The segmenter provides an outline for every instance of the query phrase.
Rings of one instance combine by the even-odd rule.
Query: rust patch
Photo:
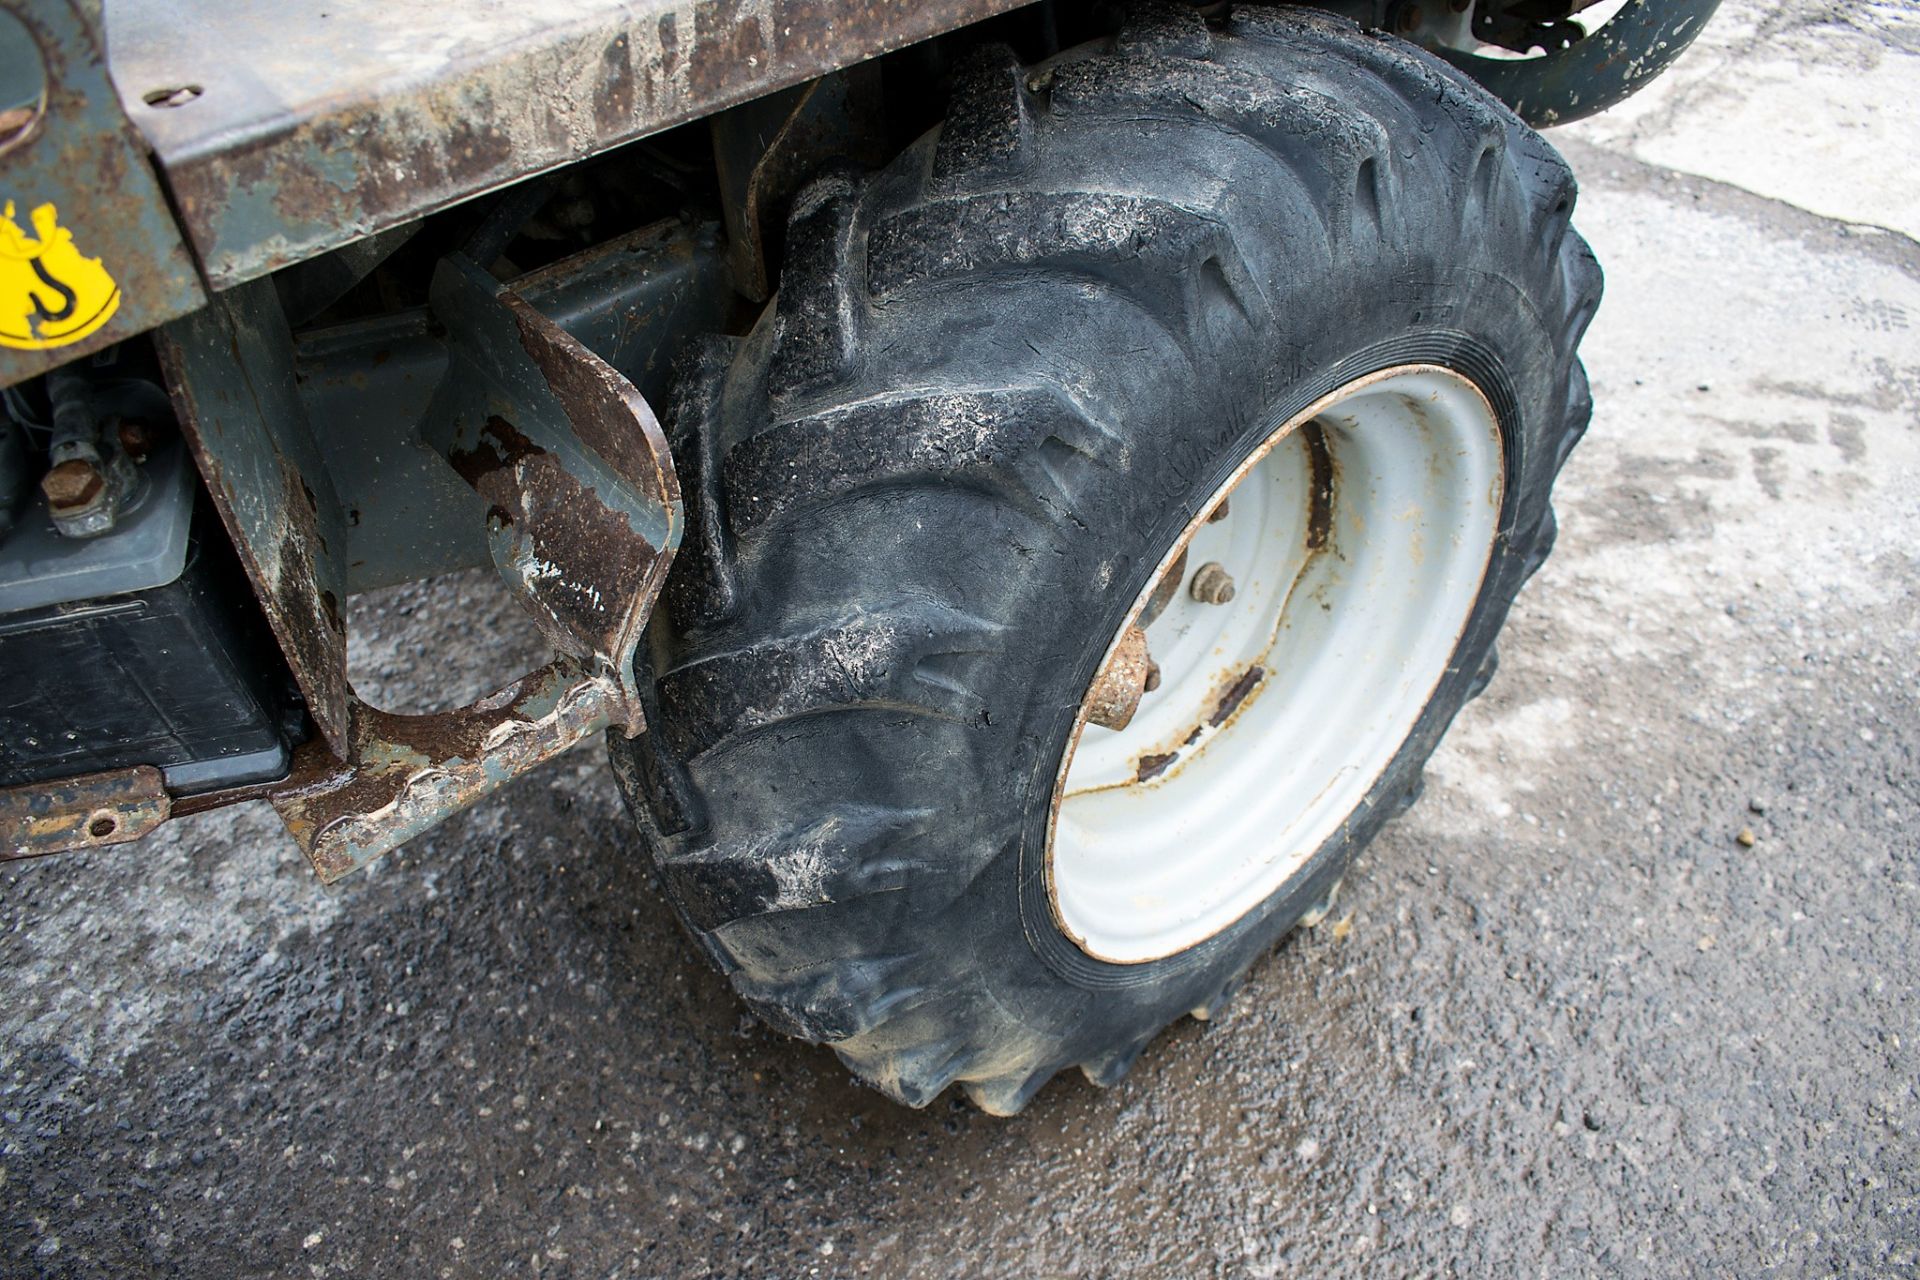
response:
[[[1183,547],[1177,557],[1162,575],[1139,616],[1138,623],[1141,627],[1150,626],[1178,594],[1185,579],[1189,553],[1188,548]]]
[[[1300,429],[1307,450],[1311,476],[1309,487],[1309,518],[1305,544],[1310,553],[1325,549],[1331,537],[1333,500],[1336,484],[1335,467],[1324,429],[1318,421],[1311,421]]]
[[[1265,674],[1264,668],[1257,664],[1250,667],[1233,682],[1217,702],[1215,710],[1207,722],[1212,727],[1219,727],[1226,723],[1262,680]]]
[[[36,857],[58,852],[131,842],[145,836],[169,817],[172,805],[159,769],[149,766],[134,767],[0,790],[0,861]]]
[[[346,759],[336,758],[319,743],[308,743],[297,754],[290,778],[268,791],[270,800],[324,882],[331,882],[402,843],[609,725],[621,698],[615,684],[562,659],[522,678],[465,709],[424,715],[398,715],[356,703],[353,710],[351,748]]]
[[[1139,758],[1136,779],[1137,783],[1149,781],[1161,775],[1180,757],[1178,751],[1169,753],[1144,755]]]
[[[501,298],[519,327],[522,345],[568,413],[575,434],[651,501],[676,512],[682,497],[666,440],[650,405],[631,382],[523,300],[510,293]]]
[[[1131,722],[1149,681],[1157,672],[1150,655],[1144,629],[1132,624],[1126,630],[1089,690],[1086,701],[1088,720],[1114,731],[1122,730]]]
[[[528,33],[520,10],[466,11],[454,29],[422,5],[361,6],[353,44],[363,56],[329,58],[343,39],[329,24],[282,7],[228,6],[215,43],[193,24],[153,22],[151,39],[116,53],[115,75],[131,82],[175,83],[182,74],[200,75],[211,89],[187,111],[135,110],[213,286],[223,289],[473,196],[1018,7],[1022,0],[929,0],[916,4],[833,4],[823,0],[699,0],[691,4],[602,6],[599,12]]]
[[[596,129],[602,136],[617,133],[622,124],[636,114],[636,77],[630,54],[630,40],[623,34],[611,39],[602,51],[599,72],[600,93],[596,98],[594,108]]]
[[[448,453],[448,461],[467,483],[488,496],[482,484],[499,472],[511,470],[520,462],[547,452],[498,414],[489,416],[476,444],[471,449],[455,449]]]

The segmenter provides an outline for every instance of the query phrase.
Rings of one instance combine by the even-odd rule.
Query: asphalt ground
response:
[[[0,870],[0,1273],[26,1276],[1167,1276],[1891,1276],[1920,1274],[1920,839],[1920,555],[1920,184],[1911,162],[1920,77],[1920,18],[1911,4],[1733,0],[1672,77],[1617,113],[1555,134],[1584,180],[1577,220],[1609,271],[1608,297],[1584,349],[1599,408],[1559,487],[1560,549],[1519,600],[1496,679],[1434,758],[1426,797],[1364,854],[1331,916],[1260,963],[1224,1018],[1173,1027],[1112,1090],[1063,1076],[1015,1120],[991,1120],[950,1097],[912,1113],[852,1084],[832,1056],[759,1028],[691,951],[653,887],[598,746],[555,763],[331,892],[320,889],[262,805],[180,821],[139,847]],[[532,636],[483,577],[382,592],[355,605],[357,677],[401,705],[466,696],[538,652]]]

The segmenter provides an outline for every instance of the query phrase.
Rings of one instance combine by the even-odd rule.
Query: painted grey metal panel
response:
[[[292,342],[271,281],[261,281],[215,299],[212,304],[161,329],[158,346],[177,415],[214,500],[322,736],[337,754],[346,750],[350,696],[346,673],[344,533],[342,510],[297,394]]]

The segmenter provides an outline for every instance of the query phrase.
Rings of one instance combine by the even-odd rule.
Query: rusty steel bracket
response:
[[[344,515],[297,393],[292,340],[271,281],[258,281],[215,298],[210,305],[161,329],[156,344],[182,430],[320,733],[337,753],[346,748],[352,694],[346,676]]]
[[[401,715],[356,702],[347,758],[335,757],[316,742],[301,750],[291,778],[268,797],[323,882],[329,884],[414,837],[520,775],[617,722],[626,702],[615,679],[563,658],[465,708],[438,714]]]
[[[406,716],[376,709],[355,696],[346,677],[342,505],[298,394],[290,336],[269,282],[232,290],[162,334],[161,352],[183,429],[322,734],[299,749],[289,779],[265,791],[324,882],[334,881],[599,730],[614,726],[636,734],[645,725],[632,658],[681,536],[682,507],[668,447],[650,406],[630,381],[544,315],[464,258],[443,261],[431,292],[435,318],[445,331],[446,369],[416,431],[483,500],[489,550],[499,572],[560,657],[464,709]]]
[[[0,790],[0,862],[35,857],[68,850],[99,847],[138,840],[170,817],[171,801],[159,769],[149,766],[135,767]]]
[[[434,312],[447,331],[448,371],[424,419],[422,434],[487,504],[488,545],[497,569],[560,656],[555,662],[456,712],[395,715],[354,700],[347,749],[337,756],[313,746],[302,751],[291,779],[268,797],[324,882],[336,880],[587,737],[614,725],[633,735],[645,725],[632,658],[682,532],[680,495],[665,437],[644,398],[624,376],[469,261],[452,257],[441,264],[432,289]]]
[[[439,264],[430,294],[435,315],[448,330],[449,370],[425,424],[426,439],[488,504],[488,544],[498,570],[555,649],[616,680],[623,700],[614,720],[638,732],[643,722],[631,659],[682,532],[681,496],[664,434],[643,396],[620,373],[469,260],[455,255]]]

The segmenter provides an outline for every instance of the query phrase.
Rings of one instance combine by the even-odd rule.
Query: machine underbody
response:
[[[0,0],[0,17],[26,32],[39,59],[0,62],[0,388],[0,833],[0,860],[135,840],[169,817],[247,798],[268,798],[325,881],[338,878],[597,731],[646,728],[643,632],[681,538],[703,536],[651,403],[666,391],[671,356],[698,332],[739,332],[776,282],[786,207],[804,180],[835,159],[877,160],[919,121],[898,87],[923,76],[936,92],[953,43],[1005,38],[1048,52],[1098,7],[963,0],[904,6],[586,0],[450,23],[440,5],[292,4],[257,16],[198,0],[138,0],[111,13],[67,0]],[[1574,117],[1621,98],[1684,49],[1715,0],[1631,0],[1590,36],[1573,24],[1582,2],[1427,4],[1359,0],[1325,6],[1430,43],[1539,123]],[[553,647],[555,659],[463,709],[399,716],[363,703],[348,681],[343,603],[352,593],[491,562]],[[1519,60],[1477,55],[1474,42],[1536,52]]]

